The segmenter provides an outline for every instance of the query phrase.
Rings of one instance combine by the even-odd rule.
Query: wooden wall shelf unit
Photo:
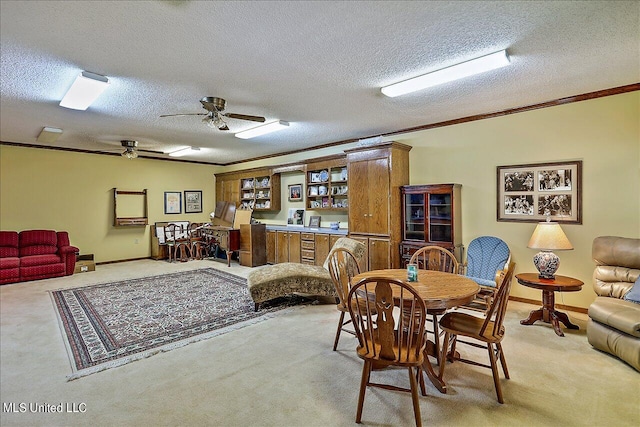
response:
[[[348,172],[345,157],[340,159],[317,162],[307,164],[306,179],[307,196],[306,199],[306,208],[312,210],[341,210],[346,211],[348,208]]]
[[[255,211],[265,211],[280,210],[280,175],[273,175],[269,173],[263,175],[244,178],[240,178],[240,207],[245,209],[249,208]],[[277,205],[274,203],[277,198]]]
[[[349,198],[349,236],[364,243],[367,250],[367,265],[362,265],[363,271],[401,267],[399,246],[402,239],[401,216],[401,198],[400,187],[409,183],[409,153],[411,146],[395,142],[388,143],[346,150],[347,156],[348,177],[350,185]]]
[[[216,202],[224,201],[233,203],[236,207],[243,207],[250,208],[255,211],[279,211],[281,208],[280,177],[280,173],[275,173],[270,169],[261,168],[220,174],[216,174]]]
[[[462,261],[463,255],[461,216],[461,184],[435,184],[433,185],[410,185],[401,187],[402,197],[402,216],[403,232],[401,247],[402,267],[406,266],[413,253],[419,248],[426,245],[434,245],[441,246],[454,253],[458,261]]]
[[[147,193],[147,189],[140,191],[132,191],[118,190],[117,188],[113,188],[114,208],[114,226],[144,226],[148,225],[148,214]],[[132,203],[123,203],[122,197],[121,200],[120,207],[118,204],[118,196],[139,196],[141,199]],[[131,216],[132,213],[136,214],[140,212],[141,216]]]

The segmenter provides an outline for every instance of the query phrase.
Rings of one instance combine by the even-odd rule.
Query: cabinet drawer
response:
[[[313,241],[307,241],[303,240],[301,243],[301,245],[302,249],[313,250],[315,249],[315,242]]]
[[[301,240],[309,240],[313,241],[314,239],[314,233],[301,233]]]
[[[301,264],[311,265],[315,265],[314,261],[313,260],[303,259],[301,260]]]
[[[316,251],[303,249],[301,255],[303,259],[310,260],[312,261],[315,260],[315,252]]]

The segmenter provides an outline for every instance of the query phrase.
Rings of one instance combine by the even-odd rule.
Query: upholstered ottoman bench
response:
[[[282,263],[258,267],[252,270],[247,277],[247,281],[250,294],[255,304],[255,310],[257,311],[261,303],[276,298],[296,293],[320,296],[337,297],[336,290],[328,269],[328,260],[321,266],[317,266],[298,263]],[[363,243],[343,236],[337,240],[332,249],[339,248],[345,248],[352,252],[359,263],[366,253]]]
[[[321,266],[308,265],[297,263],[281,263],[277,264],[259,267],[250,272],[247,278],[248,287],[252,298],[255,303],[255,311],[259,309],[260,303],[295,293],[299,293],[322,296],[337,296],[334,285],[328,270]]]

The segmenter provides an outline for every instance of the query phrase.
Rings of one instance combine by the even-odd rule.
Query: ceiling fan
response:
[[[207,113],[194,113],[161,115],[160,117],[191,116],[206,116],[201,120],[210,127],[224,131],[230,130],[224,118],[228,118],[258,122],[265,122],[265,117],[224,112],[226,105],[226,100],[218,97],[203,97],[200,101],[204,109],[208,111]]]
[[[138,141],[132,140],[121,140],[121,146],[126,149],[121,153],[122,156],[130,159],[134,159],[138,157],[138,152],[143,152],[157,154],[164,154],[163,152],[159,151],[140,149],[138,147]]]

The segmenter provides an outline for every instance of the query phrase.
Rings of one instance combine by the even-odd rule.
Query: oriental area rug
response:
[[[255,312],[245,279],[212,268],[156,276],[54,291],[51,294],[65,340],[73,371],[66,379],[70,380],[121,365],[237,329],[263,320],[286,308],[300,303],[301,299],[296,297],[281,299]]]

